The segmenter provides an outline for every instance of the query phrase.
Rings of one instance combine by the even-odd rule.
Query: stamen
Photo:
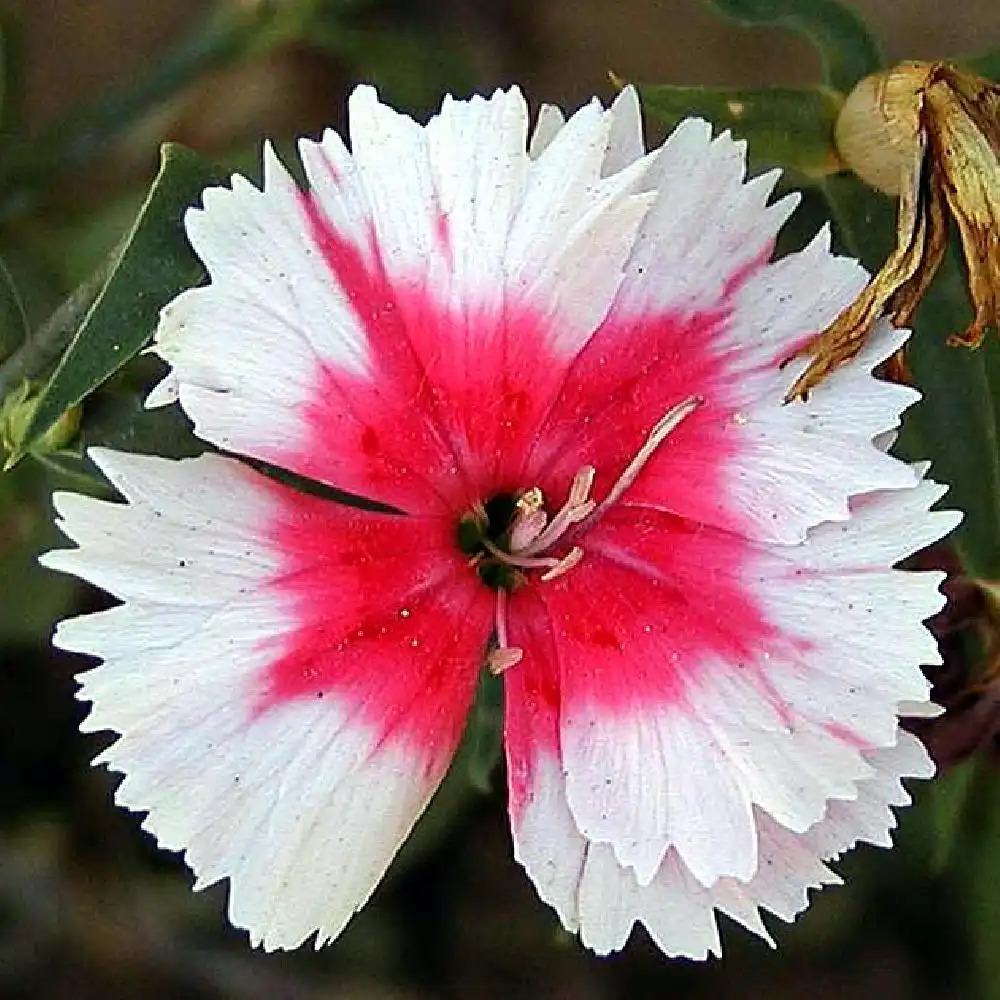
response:
[[[483,538],[482,544],[497,561],[504,564],[524,569],[551,569],[557,567],[561,561],[554,557],[541,557],[510,553],[500,548],[488,539]]]
[[[505,590],[498,590],[496,594],[495,607],[495,624],[496,636],[498,647],[502,649],[508,647],[507,618],[507,596]]]
[[[495,569],[497,565],[526,570],[543,570],[539,580],[546,582],[556,579],[579,564],[585,554],[581,547],[574,546],[560,558],[544,554],[575,525],[591,517],[596,518],[621,499],[659,447],[680,423],[705,401],[702,396],[690,396],[671,408],[654,426],[639,450],[598,506],[590,497],[596,473],[592,465],[583,466],[573,478],[565,504],[549,522],[544,507],[544,497],[540,488],[534,486],[520,495],[513,503],[514,511],[506,530],[506,549],[489,537],[478,521],[478,510],[472,514],[479,532],[476,542],[481,551],[474,553],[468,565],[479,568],[484,581],[497,588],[496,627],[498,648],[488,655],[488,665],[494,673],[502,672],[519,661],[523,653],[519,649],[508,647],[506,639],[506,588],[515,584],[516,580],[487,580],[483,568]],[[484,516],[489,505],[483,508]]]
[[[540,579],[544,582],[550,581],[557,578],[575,567],[583,559],[584,551],[580,546],[574,546],[563,558],[558,561],[556,565],[541,575]]]
[[[510,530],[510,548],[512,552],[517,553],[527,549],[537,538],[545,528],[549,517],[543,509],[535,509],[528,511],[520,511],[516,514]]]
[[[643,468],[663,442],[679,424],[704,402],[704,398],[700,396],[690,396],[675,406],[662,417],[654,427],[644,443],[594,513],[597,518],[606,510],[616,503],[635,481]]]
[[[566,502],[543,531],[523,550],[525,555],[529,555],[546,550],[553,544],[573,525],[587,518],[595,510],[595,502],[588,497],[596,474],[594,467],[587,465],[580,469],[573,479]]]
[[[508,646],[507,619],[507,592],[501,589],[496,591],[495,612],[495,625],[497,648],[491,650],[487,658],[487,667],[494,675],[498,675],[520,662],[523,657],[523,648]]]

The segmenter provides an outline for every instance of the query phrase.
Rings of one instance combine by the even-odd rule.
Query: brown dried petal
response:
[[[926,88],[924,120],[929,137],[935,172],[942,180],[943,193],[958,226],[969,276],[970,292],[975,311],[974,319],[966,331],[951,338],[951,342],[970,347],[978,347],[988,327],[1000,328],[1000,89],[986,80],[960,73],[945,65],[935,80]]]
[[[880,317],[885,315],[897,326],[907,326],[936,273],[947,247],[949,211],[957,223],[965,256],[975,317],[966,331],[951,338],[950,343],[978,347],[988,326],[1000,329],[1000,86],[944,63],[904,63],[859,90],[862,99],[871,99],[871,113],[879,116],[883,129],[857,132],[865,140],[854,144],[845,159],[864,177],[867,165],[857,158],[880,153],[863,145],[878,134],[891,144],[892,163],[903,162],[896,247],[859,297],[804,350],[813,360],[788,393],[785,401],[804,396],[833,370],[856,355]],[[912,159],[899,156],[901,150],[913,149]],[[858,106],[851,112],[861,120]],[[842,140],[850,146],[850,135]]]
[[[947,227],[939,185],[927,170],[928,160],[925,135],[919,134],[916,155],[907,168],[902,182],[897,222],[897,245],[878,272],[854,302],[805,348],[813,360],[786,395],[786,402],[804,396],[834,370],[859,352],[880,317],[887,314],[898,327],[908,323],[942,258],[947,244]]]

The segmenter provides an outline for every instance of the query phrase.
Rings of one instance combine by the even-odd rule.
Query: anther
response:
[[[553,580],[557,578],[570,570],[580,563],[584,554],[584,550],[578,546],[574,546],[570,551],[551,568],[541,575],[540,579],[545,582]]]
[[[596,473],[592,466],[587,465],[580,469],[573,479],[566,502],[548,524],[523,551],[526,556],[544,551],[557,541],[571,526],[587,518],[595,509],[595,503],[589,496]]]
[[[522,660],[524,654],[522,649],[517,647],[505,647],[491,650],[487,656],[486,665],[492,675],[498,676],[517,664]]]
[[[519,512],[526,514],[541,510],[544,505],[544,496],[541,489],[536,486],[527,490],[518,497],[515,505]]]

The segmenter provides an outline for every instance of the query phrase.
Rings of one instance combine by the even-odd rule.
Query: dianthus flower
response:
[[[939,662],[922,620],[940,609],[939,574],[898,572],[893,564],[951,530],[957,516],[928,509],[944,490],[886,451],[892,428],[918,393],[870,374],[906,337],[886,325],[802,402],[782,403],[807,360],[788,363],[866,284],[859,264],[831,254],[825,229],[804,250],[771,263],[772,245],[796,198],[768,204],[776,173],[745,182],[744,146],[698,120],[685,121],[657,151],[644,152],[637,96],[627,89],[608,111],[594,101],[569,119],[544,107],[529,143],[526,104],[516,89],[469,101],[448,100],[425,128],[392,111],[363,86],[349,99],[351,151],[334,132],[299,145],[308,187],[300,189],[268,148],[261,191],[237,175],[187,214],[187,231],[211,278],[164,309],[154,348],[172,367],[151,402],[178,398],[200,437],[219,448],[364,498],[366,510],[296,489],[219,452],[181,461],[102,450],[91,452],[126,503],[57,494],[61,528],[79,547],[47,554],[46,565],[72,572],[121,598],[120,606],[60,624],[57,644],[104,660],[83,676],[81,698],[94,704],[84,728],[122,734],[97,760],[125,776],[115,794],[168,849],[183,850],[200,887],[230,879],[229,915],[268,950],[333,939],[368,898],[449,767],[483,666],[502,675],[513,853],[564,925],[600,954],[621,948],[638,921],[669,956],[718,953],[717,910],[767,938],[762,909],[789,921],[807,905],[808,888],[838,881],[824,863],[862,840],[888,846],[904,777],[931,775],[925,749],[899,726],[899,715],[934,713],[919,665]]]

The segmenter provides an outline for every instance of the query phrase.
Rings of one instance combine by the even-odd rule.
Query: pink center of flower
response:
[[[453,706],[455,731],[460,731],[492,623],[491,669],[503,672],[530,650],[533,666],[551,657],[581,665],[567,696],[608,707],[679,700],[699,664],[721,660],[749,662],[766,642],[771,649],[775,632],[748,586],[755,549],[728,491],[743,439],[733,431],[741,397],[734,383],[754,366],[735,367],[728,343],[732,289],[714,309],[689,316],[614,308],[583,344],[558,342],[559,323],[520,294],[448,305],[419,273],[388,271],[375,227],[350,240],[334,226],[311,195],[303,194],[304,223],[351,311],[344,323],[358,334],[358,354],[316,364],[315,382],[302,407],[302,435],[265,457],[273,463],[390,506],[409,515],[372,514],[285,494],[274,530],[277,549],[285,555],[278,582],[297,627],[278,640],[280,652],[268,672],[266,703],[335,693],[379,733],[422,745],[440,736],[442,706]]]
[[[565,545],[580,536],[622,497],[657,450],[675,428],[704,401],[699,396],[690,396],[670,409],[655,425],[640,448],[599,504],[590,495],[596,473],[593,466],[585,465],[574,476],[565,502],[550,519],[542,490],[536,485],[514,497],[500,495],[464,515],[459,524],[458,542],[483,582],[495,590],[495,620],[496,646],[488,658],[488,667],[498,674],[521,661],[523,649],[509,645],[507,637],[507,594],[522,584],[526,573],[539,572],[542,583],[558,578],[578,565],[584,557],[584,549],[578,544]]]

